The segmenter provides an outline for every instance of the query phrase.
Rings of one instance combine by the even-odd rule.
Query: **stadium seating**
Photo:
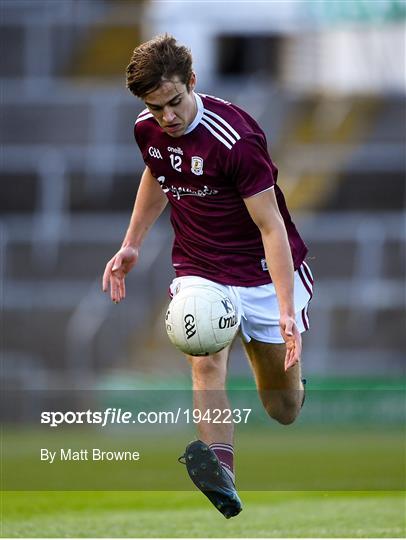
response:
[[[119,246],[129,218],[143,162],[132,136],[132,123],[142,107],[124,88],[123,78],[102,80],[102,65],[86,76],[85,64],[75,70],[71,65],[83,30],[104,16],[91,11],[79,22],[69,11],[64,14],[55,7],[48,14],[49,26],[40,26],[38,12],[33,29],[29,29],[17,10],[0,24],[13,54],[2,59],[3,113],[1,132],[4,152],[0,170],[1,251],[2,259],[5,374],[15,384],[34,376],[39,379],[69,375],[75,377],[117,369],[159,370],[170,365],[180,370],[183,364],[174,359],[161,322],[170,275],[170,229],[167,215],[159,222],[145,245],[140,266],[130,278],[128,299],[118,307],[110,303],[98,288],[105,263]],[[332,99],[264,93],[257,116],[271,140],[271,151],[280,169],[280,182],[310,248],[311,264],[316,276],[316,297],[312,304],[311,319],[315,331],[306,338],[306,368],[313,373],[358,373],[367,359],[371,373],[384,373],[387,367],[402,372],[404,337],[394,330],[401,311],[405,237],[403,213],[405,161],[402,147],[404,103],[400,97],[389,95],[363,101],[358,98]],[[28,48],[42,28],[44,47],[56,43],[56,28],[62,17],[64,37],[53,50],[50,58],[31,59]],[[219,81],[219,86],[208,91],[233,100],[250,111],[250,90],[240,94],[238,84]],[[248,370],[238,348],[231,369],[240,374]],[[331,111],[338,116],[326,124],[322,116]]]

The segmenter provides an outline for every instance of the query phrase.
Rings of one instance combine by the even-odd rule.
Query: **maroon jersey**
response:
[[[243,199],[271,188],[275,189],[275,194],[287,231],[295,269],[299,268],[308,250],[298,233],[288,212],[283,194],[276,184],[278,171],[268,154],[265,134],[254,120],[244,111],[231,103],[203,94],[195,94],[198,110],[196,117],[181,137],[173,138],[165,133],[147,109],[140,113],[135,124],[134,133],[145,163],[160,184],[171,205],[171,221],[175,234],[172,256],[173,265],[177,276],[200,276],[222,284],[240,286],[257,286],[271,282],[266,263],[260,232],[247,211]]]

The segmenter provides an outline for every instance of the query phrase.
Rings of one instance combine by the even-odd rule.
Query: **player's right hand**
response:
[[[125,298],[126,294],[125,283],[125,277],[137,262],[139,252],[137,248],[128,246],[120,249],[107,264],[104,272],[102,286],[103,292],[107,292],[110,284],[110,297],[113,302],[118,303]]]

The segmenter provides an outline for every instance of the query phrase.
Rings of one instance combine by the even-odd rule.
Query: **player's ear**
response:
[[[192,72],[188,83],[188,92],[190,92],[194,90],[197,81],[196,74],[193,70]]]

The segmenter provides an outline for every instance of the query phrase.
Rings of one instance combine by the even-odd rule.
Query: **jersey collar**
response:
[[[184,135],[189,133],[194,130],[199,123],[203,115],[203,109],[204,109],[202,100],[200,96],[196,93],[192,92],[195,98],[197,106],[197,112],[195,118],[185,131]]]

